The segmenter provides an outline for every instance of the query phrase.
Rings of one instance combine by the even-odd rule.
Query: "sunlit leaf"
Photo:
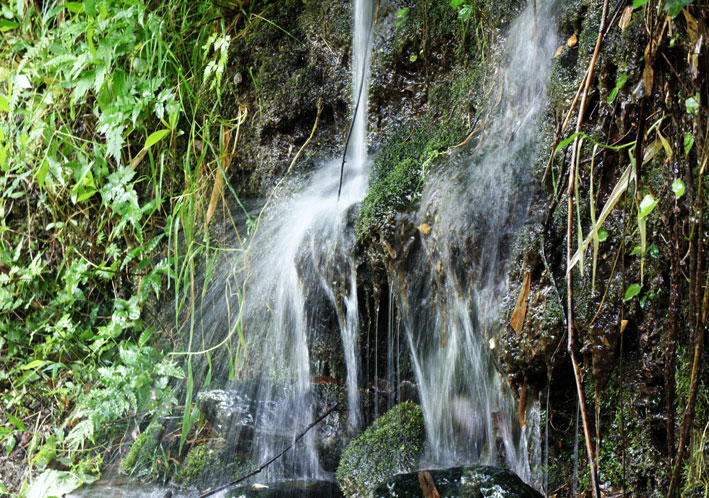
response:
[[[678,199],[683,196],[686,190],[686,187],[683,181],[679,178],[675,179],[672,185],[672,191],[674,192],[676,199]]]
[[[686,99],[685,104],[686,110],[688,114],[694,115],[698,114],[700,107],[700,98],[698,94],[697,95],[690,97]]]
[[[603,242],[608,239],[609,235],[608,231],[606,229],[602,228],[601,227],[598,231],[598,236],[599,242]]]
[[[10,112],[11,109],[8,101],[6,97],[6,96],[0,94],[0,111],[9,112]]]
[[[145,143],[144,148],[147,149],[161,140],[170,133],[170,129],[163,129],[152,133],[153,134],[149,135]]]
[[[653,196],[647,193],[642,200],[639,205],[639,218],[644,218],[648,216],[655,208],[659,201],[655,200]]]
[[[649,1],[647,0],[634,0],[633,3],[632,8],[635,9],[640,7],[644,5]]]

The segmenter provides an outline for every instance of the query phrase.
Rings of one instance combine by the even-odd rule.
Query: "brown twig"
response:
[[[573,228],[574,188],[576,180],[576,167],[579,150],[579,138],[590,84],[602,41],[608,9],[609,0],[604,0],[602,13],[598,36],[593,55],[586,73],[576,126],[577,135],[573,144],[571,162],[569,168],[569,180],[567,193],[568,201],[567,232],[567,271],[566,275],[567,291],[567,349],[571,359],[577,390],[578,399],[581,412],[584,437],[594,498],[600,498],[600,490],[598,485],[596,465],[585,403],[580,369],[574,352],[575,346],[573,305],[573,274],[571,264],[573,253]]]

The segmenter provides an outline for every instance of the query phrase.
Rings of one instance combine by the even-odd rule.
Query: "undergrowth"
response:
[[[231,134],[238,124],[218,118],[219,88],[230,40],[210,1],[150,2],[146,0],[91,0],[83,2],[27,2],[20,0],[0,5],[0,324],[0,452],[30,469],[20,480],[2,477],[0,493],[33,494],[32,482],[51,488],[69,480],[76,485],[96,479],[104,451],[153,415],[179,409],[173,388],[186,374],[171,353],[175,348],[170,331],[156,333],[157,320],[150,313],[168,292],[174,297],[175,315],[181,312],[194,280],[195,260],[211,259],[205,213],[223,194],[214,176],[223,175]],[[202,201],[213,183],[211,206]],[[191,419],[190,403],[184,413]]]

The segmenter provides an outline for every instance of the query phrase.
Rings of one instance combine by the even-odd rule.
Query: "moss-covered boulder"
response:
[[[229,448],[224,439],[217,439],[196,445],[190,450],[174,476],[174,481],[180,485],[201,487],[219,485],[248,473],[256,467],[249,457],[235,454]]]
[[[425,435],[422,408],[411,402],[405,402],[398,405],[378,419],[361,435],[352,441],[344,453],[336,473],[336,478],[345,495],[349,497],[361,497],[370,496],[374,487],[397,474],[413,471],[424,449]]]
[[[161,436],[165,429],[164,426],[156,422],[151,422],[148,426],[136,439],[129,451],[122,459],[119,466],[121,472],[128,474],[139,468],[152,467],[152,461],[159,444]]]

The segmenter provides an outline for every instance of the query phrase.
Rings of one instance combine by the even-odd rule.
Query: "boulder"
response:
[[[438,470],[421,471],[398,475],[377,486],[373,494],[373,498],[419,498],[423,496],[439,496],[443,498],[544,498],[541,494],[521,480],[515,473],[503,468],[491,466],[467,466]],[[434,487],[438,494],[433,491]]]

